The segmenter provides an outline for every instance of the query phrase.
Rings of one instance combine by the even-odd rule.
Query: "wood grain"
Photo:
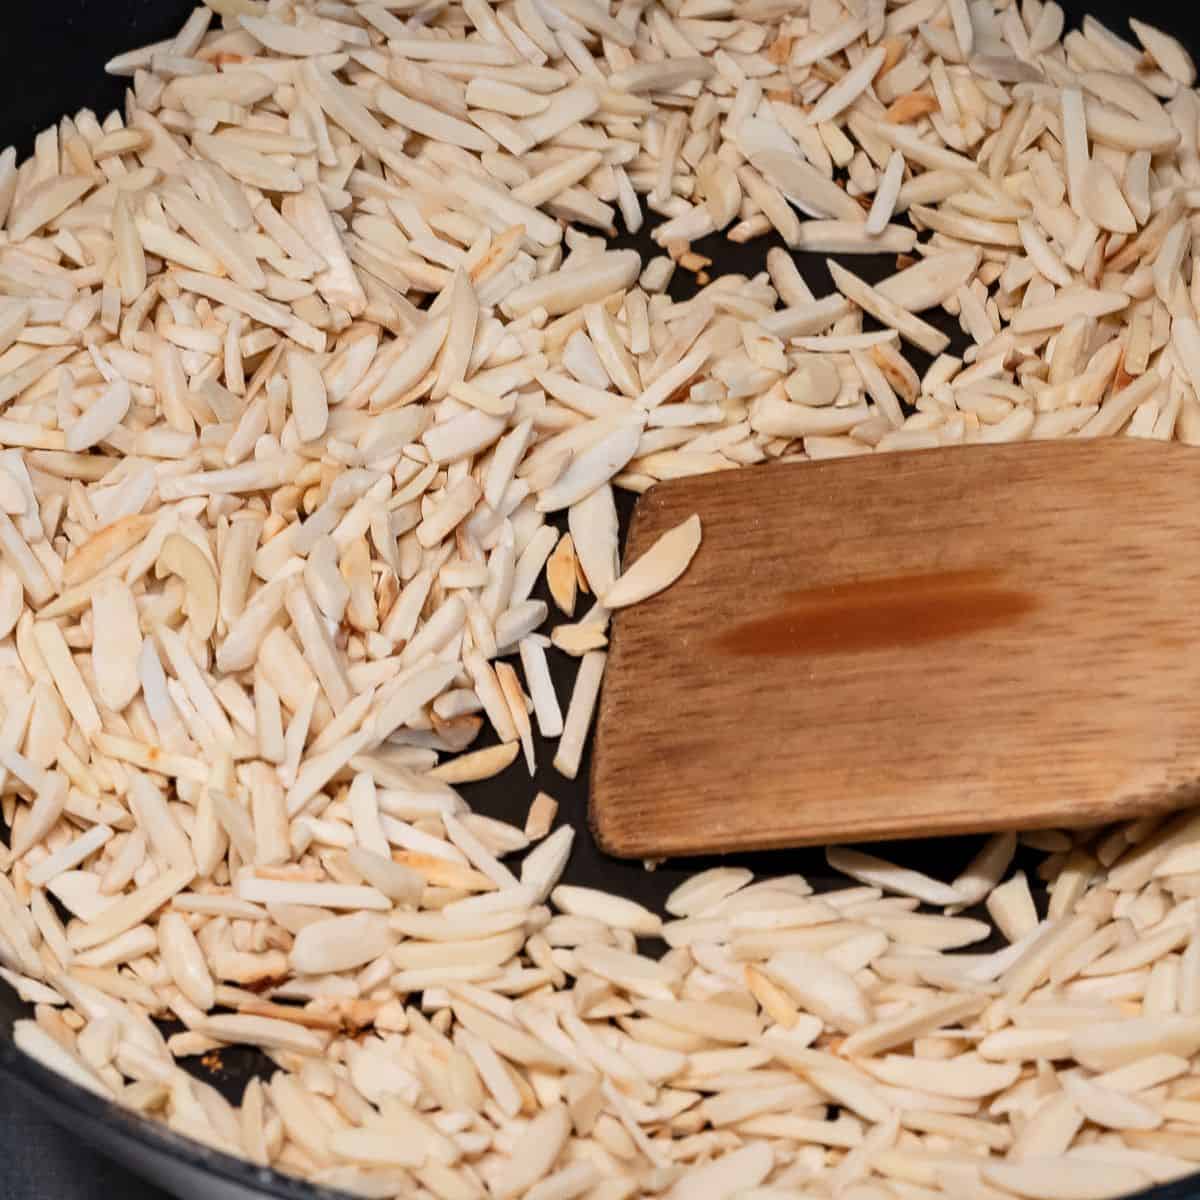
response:
[[[1116,439],[948,449],[731,472],[658,485],[639,501],[631,528],[626,562],[694,511],[704,522],[703,544],[685,575],[669,591],[615,615],[593,758],[591,820],[601,848],[622,857],[648,857],[1056,825],[1089,825],[1151,813],[1197,800],[1200,769],[1200,551],[1200,454],[1184,446]]]

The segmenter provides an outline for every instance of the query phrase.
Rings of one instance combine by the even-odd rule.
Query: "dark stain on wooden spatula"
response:
[[[851,653],[888,646],[914,645],[973,634],[1017,620],[1036,606],[1036,595],[1004,586],[1004,571],[986,568],[860,580],[783,594],[776,611],[739,623],[715,639],[718,650],[736,656],[776,656]]]
[[[1094,824],[1159,811],[1194,798],[1200,771],[1200,657],[1192,650],[1200,625],[1200,451],[1127,438],[1012,446],[977,446],[762,468],[661,484],[639,500],[625,562],[695,511],[703,519],[703,544],[685,575],[668,591],[615,615],[593,759],[591,823],[604,850],[622,856],[648,858],[853,840],[917,837],[1036,826]]]

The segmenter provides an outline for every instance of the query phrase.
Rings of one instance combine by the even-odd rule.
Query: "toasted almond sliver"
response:
[[[450,784],[473,782],[490,778],[506,769],[511,765],[521,751],[520,742],[512,741],[462,755],[430,772],[433,777]]]
[[[179,534],[171,533],[164,539],[155,566],[155,576],[160,579],[171,573],[182,579],[187,589],[185,609],[195,634],[206,641],[212,634],[216,624],[218,612],[218,584],[217,577],[207,557],[192,541]]]
[[[1193,87],[1196,77],[1196,68],[1189,54],[1175,38],[1131,16],[1128,22],[1135,35],[1155,61],[1169,77],[1186,87]]]
[[[667,588],[684,573],[699,548],[701,540],[701,523],[699,517],[694,514],[678,526],[664,534],[633,564],[625,571],[603,595],[603,604],[610,610],[637,603]]]

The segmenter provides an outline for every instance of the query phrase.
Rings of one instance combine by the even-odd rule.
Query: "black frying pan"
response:
[[[0,1200],[93,1200],[102,1196],[149,1200],[157,1194],[118,1170],[100,1182],[90,1147],[185,1200],[250,1200],[267,1196],[298,1200],[335,1200],[344,1194],[316,1188],[210,1150],[85,1092],[17,1051],[11,1041],[12,1024],[28,1009],[0,982],[0,1113],[8,1109],[7,1121],[0,1117]],[[0,75],[5,87],[0,112],[0,148],[14,142],[23,157],[31,151],[34,134],[63,115],[88,106],[101,115],[121,104],[126,81],[105,77],[102,64],[116,53],[175,34],[198,0],[0,0]],[[586,755],[576,782],[570,784],[550,768],[553,745],[538,744],[539,773],[532,786],[516,766],[497,779],[462,789],[474,809],[521,825],[535,788],[544,788],[561,800],[561,816],[585,830],[589,762]],[[669,891],[689,875],[713,863],[666,864],[653,871],[601,855],[589,835],[578,837],[567,880],[622,893],[660,910]],[[947,880],[953,877],[974,853],[980,839],[962,838],[898,844],[883,851],[890,858]],[[808,850],[739,856],[736,860],[761,873],[801,872],[818,888],[846,883],[830,872],[820,851]],[[253,1073],[269,1074],[270,1064],[259,1054],[247,1050],[224,1053],[220,1070],[209,1075],[196,1059],[187,1062],[235,1102]],[[714,237],[696,247],[715,261],[710,274],[737,272],[750,275],[763,268],[768,238],[741,247]],[[1137,7],[1137,15],[1176,34],[1200,60],[1200,33],[1183,4],[1155,0]],[[1073,25],[1088,11],[1122,34],[1131,7],[1116,0],[1060,0]],[[80,1157],[75,1171],[58,1161],[41,1161],[28,1143],[43,1113],[65,1130],[50,1153]],[[1199,1172],[1187,1180],[1141,1194],[1136,1200],[1200,1200]],[[828,275],[819,257],[798,256],[799,265],[818,295],[831,290]],[[857,258],[854,267],[874,279],[894,271],[894,261],[884,256],[874,265]],[[573,670],[555,655],[556,685],[563,701],[569,696]],[[644,229],[638,237],[620,239],[649,257],[660,252]],[[681,270],[673,284],[673,293],[686,296],[689,278]],[[947,321],[944,328],[962,348],[963,340],[956,323]],[[621,512],[624,525],[633,506],[626,496]],[[1023,864],[1032,869],[1040,855]]]

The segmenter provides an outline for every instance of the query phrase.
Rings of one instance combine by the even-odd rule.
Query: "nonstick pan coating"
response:
[[[22,158],[31,152],[34,135],[63,115],[87,106],[102,116],[121,103],[127,81],[106,77],[102,65],[113,54],[175,34],[195,5],[191,0],[7,0],[0,28],[0,147],[15,143]],[[246,1200],[265,1196],[296,1200],[334,1200],[344,1194],[316,1188],[213,1151],[87,1093],[17,1051],[11,1042],[12,1024],[28,1010],[5,984],[0,985],[0,1085],[39,1107],[84,1142],[186,1200]],[[586,833],[586,792],[591,762],[586,755],[577,781],[567,781],[550,768],[553,745],[538,743],[539,774],[531,783],[511,772],[461,791],[475,810],[521,825],[534,790],[542,787],[560,799],[562,817],[581,830],[566,877],[569,882],[617,892],[659,909],[669,891],[689,875],[712,864],[712,859],[664,864],[654,871],[603,856]],[[941,878],[951,878],[974,853],[980,838],[900,843],[882,850],[887,857]],[[721,861],[744,864],[761,873],[801,872],[818,889],[846,882],[830,872],[819,849],[739,856]],[[766,237],[740,247],[717,236],[696,245],[714,260],[711,275],[734,272],[751,275],[762,269],[772,240]],[[1175,34],[1200,61],[1200,16],[1188,5],[1157,0],[1136,7],[1138,16]],[[223,1052],[219,1071],[202,1076],[235,1101],[253,1073],[267,1074],[271,1065],[254,1051]],[[1089,12],[1118,32],[1126,32],[1130,6],[1117,0],[1060,0],[1073,27]],[[1200,1200],[1200,1172],[1188,1179],[1140,1194],[1135,1200]],[[19,1200],[50,1194],[34,1179],[12,1180],[0,1161],[0,1198]],[[798,255],[798,265],[818,296],[831,290],[828,274],[819,255]],[[855,259],[855,268],[873,280],[893,271],[893,260],[883,255],[876,261]],[[645,229],[636,237],[620,237],[618,244],[637,248],[647,258],[659,252]],[[561,698],[570,696],[570,669],[554,677]],[[678,272],[672,291],[682,299],[689,287],[685,272]],[[964,343],[956,322],[942,324],[960,348]],[[626,524],[633,504],[624,496],[620,515]]]

